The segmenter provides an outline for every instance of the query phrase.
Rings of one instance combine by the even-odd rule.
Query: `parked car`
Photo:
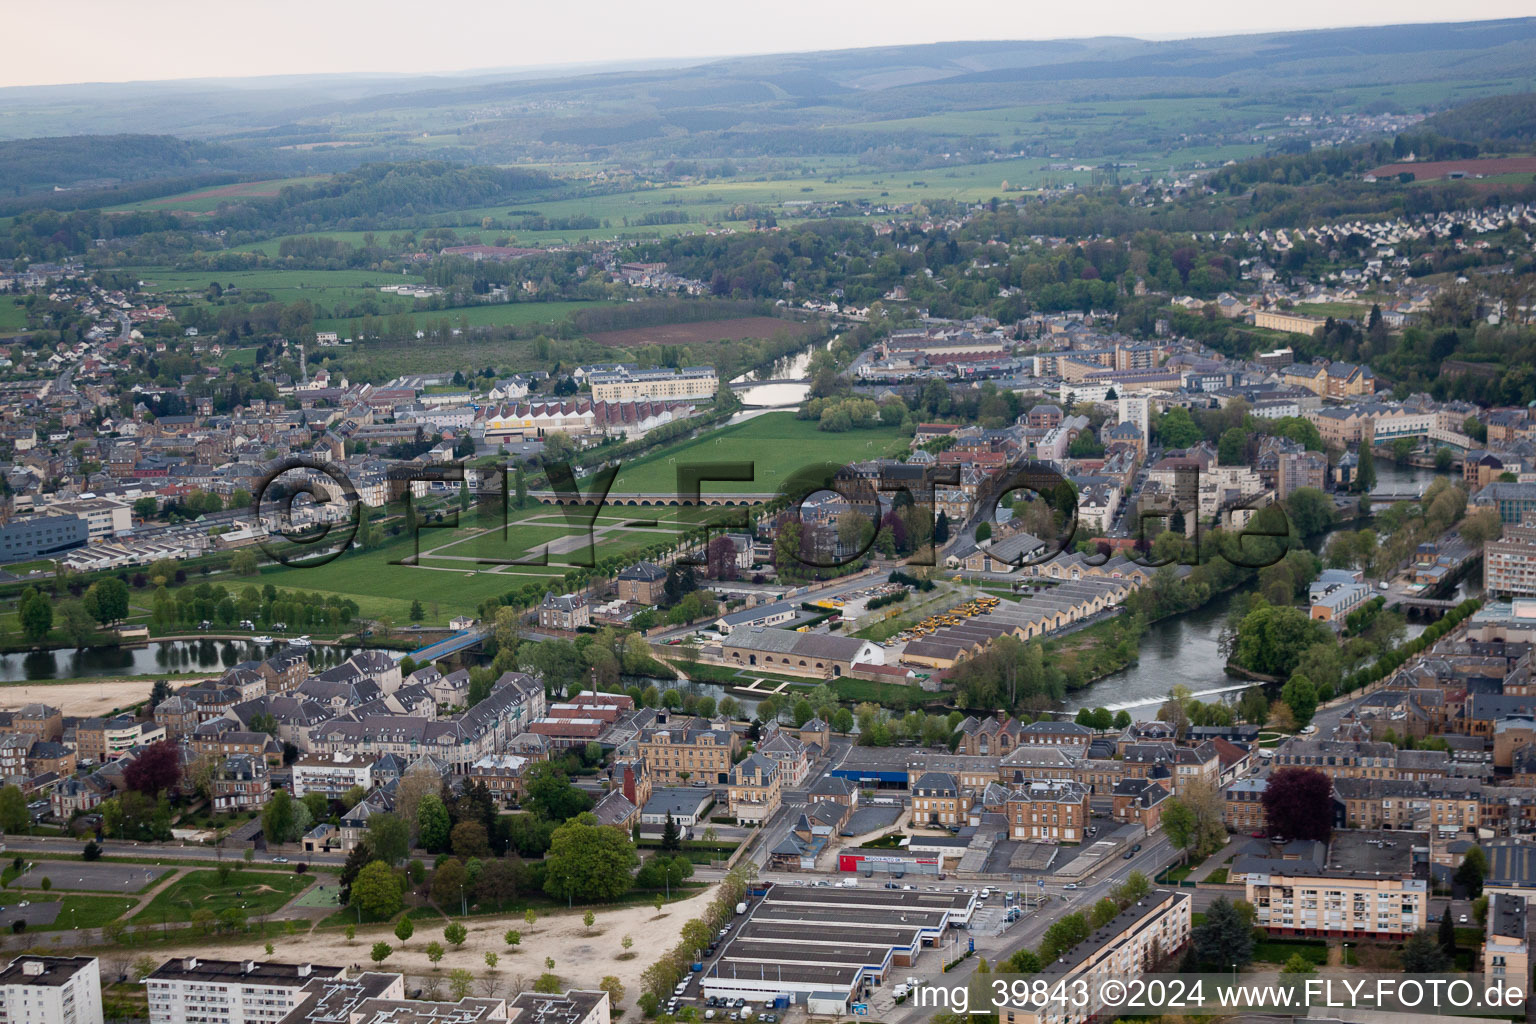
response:
[[[1067,883],[1064,887],[1064,889],[1069,890],[1074,890],[1078,889],[1077,883]]]

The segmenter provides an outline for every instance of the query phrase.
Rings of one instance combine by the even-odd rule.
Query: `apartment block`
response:
[[[1051,963],[1036,977],[1045,981],[1049,992],[1076,990],[1079,979],[1095,999],[1103,983],[1113,978],[1123,982],[1142,976],[1173,956],[1190,940],[1193,897],[1187,893],[1156,889]],[[1096,1001],[1050,999],[1006,1005],[999,1008],[999,1024],[1083,1024],[1098,1017],[1105,1008]]]
[[[103,1024],[103,1014],[99,965],[96,958],[23,955],[13,960],[0,974],[0,1020],[8,1024]]]
[[[1244,880],[1246,900],[1256,908],[1255,924],[1273,933],[1348,938],[1402,939],[1425,926],[1429,894],[1427,875],[1428,834],[1405,831],[1338,831],[1328,843],[1288,844],[1259,853],[1238,853],[1229,877]],[[1424,852],[1424,863],[1420,863],[1416,849]]]
[[[1500,597],[1536,597],[1536,520],[1527,517],[1522,524],[1505,526],[1502,537],[1484,543],[1484,585],[1489,595]]]
[[[188,956],[167,961],[145,978],[150,1024],[270,1024],[286,1017],[303,999],[303,990],[315,979],[345,980],[347,971],[343,967],[269,961],[207,959]]]

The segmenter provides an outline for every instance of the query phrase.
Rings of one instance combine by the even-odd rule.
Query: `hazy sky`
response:
[[[0,18],[13,42],[0,65],[0,86],[333,72],[430,72],[588,62],[814,50],[946,40],[1035,39],[1123,34],[1157,38],[1408,22],[1477,20],[1532,15],[1532,0],[1467,0],[1450,6],[1429,0],[1399,0],[1391,4],[1353,0],[1288,0],[1284,3],[1244,3],[1231,0],[1099,0],[1090,4],[1034,0],[783,0],[767,4],[709,0],[535,2],[475,0],[265,0],[237,4],[228,0],[78,0],[68,5],[14,2]]]

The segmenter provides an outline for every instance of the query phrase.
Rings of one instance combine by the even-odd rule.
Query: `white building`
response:
[[[317,792],[329,798],[339,797],[355,786],[366,792],[373,788],[372,767],[376,759],[353,753],[337,751],[329,753],[314,753],[303,756],[292,765],[292,790],[295,797],[301,798],[311,792]]]
[[[196,956],[170,959],[145,979],[150,1024],[271,1024],[286,1017],[303,999],[302,989],[315,979],[344,979],[347,971],[342,967],[292,963],[200,959]]]
[[[103,1012],[98,959],[91,957],[65,957],[25,955],[15,959],[0,975],[0,1020],[8,1024],[103,1024]]]

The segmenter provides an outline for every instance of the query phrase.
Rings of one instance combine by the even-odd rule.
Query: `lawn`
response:
[[[1299,954],[1316,965],[1323,965],[1327,963],[1328,952],[1326,943],[1319,941],[1298,941],[1267,939],[1254,944],[1253,960],[1268,963],[1284,964],[1291,956]]]
[[[27,325],[27,314],[26,307],[18,300],[8,297],[0,297],[0,331],[9,332],[18,332],[25,329]]]
[[[612,493],[676,496],[679,491],[677,475],[680,467],[720,462],[750,462],[754,468],[754,479],[747,481],[705,481],[700,486],[704,493],[734,494],[773,492],[797,471],[827,464],[839,465],[894,454],[907,448],[908,439],[895,427],[837,433],[821,431],[814,421],[796,419],[793,412],[772,412],[708,433],[680,445],[664,449],[624,464],[612,487]]]
[[[194,910],[207,909],[217,914],[229,908],[243,908],[250,918],[271,914],[284,906],[313,880],[313,876],[237,869],[231,872],[226,882],[220,884],[216,870],[190,871],[154,897],[149,904],[133,918],[139,923],[188,922]]]
[[[71,930],[75,928],[97,928],[120,918],[135,906],[137,899],[129,897],[67,894],[62,897],[59,915],[51,925],[37,926],[30,930],[37,931],[54,931]],[[58,897],[53,894],[31,894],[33,902]]]

